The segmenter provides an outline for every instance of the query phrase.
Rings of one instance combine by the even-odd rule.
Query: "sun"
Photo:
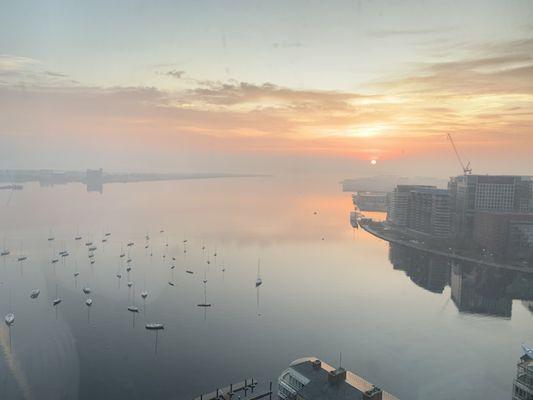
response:
[[[377,160],[376,159],[372,159],[370,162],[371,165],[376,165],[377,164]]]

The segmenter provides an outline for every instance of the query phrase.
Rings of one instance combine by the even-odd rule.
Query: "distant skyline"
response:
[[[160,2],[124,1],[104,2],[24,1],[3,3],[0,22],[0,168],[33,168],[134,170],[191,172],[322,173],[343,177],[382,174],[441,176],[457,175],[462,171],[444,134],[452,132],[463,158],[471,161],[474,173],[533,174],[533,1],[351,1],[323,2],[311,1]]]

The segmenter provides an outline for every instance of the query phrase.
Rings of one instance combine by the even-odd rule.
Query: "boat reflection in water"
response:
[[[413,248],[397,244],[390,243],[389,254],[389,259],[395,269],[404,271],[413,283],[433,293],[442,293],[447,285],[451,290],[451,297],[459,312],[470,313],[506,318],[511,318],[513,300],[523,300],[523,304],[527,307],[528,302],[533,300],[533,271],[529,273],[516,272],[470,262],[460,261],[440,255],[436,255]]]

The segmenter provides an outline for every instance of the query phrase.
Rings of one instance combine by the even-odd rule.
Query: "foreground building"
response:
[[[290,365],[280,376],[278,380],[278,395],[280,399],[290,400],[397,400],[397,398],[368,382],[362,378],[341,367],[336,369],[316,358],[304,358],[293,361]]]
[[[513,382],[513,387],[512,400],[533,400],[533,359],[527,355],[521,356],[521,361],[517,365],[517,373],[516,377]]]

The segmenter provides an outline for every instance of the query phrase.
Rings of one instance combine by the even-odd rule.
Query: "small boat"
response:
[[[144,248],[147,249],[149,248],[149,246],[147,243]]]
[[[74,274],[74,278],[75,277],[79,276],[79,272],[74,272],[73,276]]]
[[[83,287],[82,289],[83,293],[88,294],[92,293],[91,292],[91,289],[88,287]]]
[[[57,258],[55,258],[51,260],[51,263],[54,264],[58,262],[60,260]]]
[[[39,296],[40,292],[40,290],[38,289],[32,289],[30,294],[30,298],[35,299]]]
[[[127,286],[130,287],[134,286],[133,285],[133,282],[129,281],[128,283],[127,281]]]
[[[96,256],[92,253],[88,255],[89,260],[90,259],[95,257]]]
[[[111,233],[109,232],[107,232],[103,235],[106,237],[112,236],[111,235]]]
[[[93,302],[94,301],[90,298],[86,299],[85,303],[88,307],[92,306]]]
[[[183,242],[183,243],[187,243],[188,241],[188,239],[184,239]]]
[[[17,258],[17,261],[22,262],[20,261],[25,261],[27,258],[27,256],[21,256]]]
[[[0,256],[6,256],[10,254],[10,251],[8,250],[3,250],[0,254]]]
[[[65,250],[61,251],[58,253],[61,257],[64,253],[65,254],[68,252]]]
[[[77,241],[81,240],[83,238],[80,236],[76,236],[75,239]]]
[[[142,290],[140,294],[143,299],[146,299],[148,296],[148,292],[146,290]]]
[[[193,274],[195,273],[191,270],[186,270],[185,272],[189,274]]]
[[[123,254],[122,252],[119,257],[122,258],[126,257],[125,256],[124,252]]]
[[[129,247],[130,247],[134,246],[134,242],[130,242],[126,245]]]
[[[211,303],[201,303],[196,305],[199,307],[210,307],[212,306]]]
[[[134,306],[128,306],[127,308],[130,312],[134,312],[135,313],[139,312],[139,311],[138,307]]]
[[[169,268],[172,270],[175,269],[175,265],[173,265]]]
[[[148,235],[146,235],[145,238],[145,240],[148,240],[146,241],[150,240],[150,236]]]
[[[91,266],[92,265],[96,262],[95,261],[93,258],[90,262]]]
[[[132,269],[129,265],[126,269],[127,272],[130,272]]]
[[[15,320],[15,316],[14,313],[9,313],[7,314],[6,314],[4,319],[7,326],[9,327],[13,324]]]
[[[171,260],[176,261],[176,258],[174,257],[171,258],[173,259]]]
[[[85,245],[88,247],[93,245],[93,243],[91,240],[90,242],[86,242]]]
[[[50,237],[49,236],[48,241],[53,241],[56,239],[54,237]]]
[[[175,284],[174,283],[169,281],[168,284],[171,286],[175,286]]]
[[[120,273],[115,276],[119,279],[121,279],[122,275]]]
[[[55,306],[61,303],[62,301],[62,299],[60,298],[55,298],[57,299],[53,300],[52,305]]]
[[[165,232],[164,231],[162,228],[160,231],[161,234]]]
[[[97,247],[95,246],[91,246],[87,249],[90,251],[94,251],[97,250]]]
[[[69,256],[69,253],[67,252],[63,252],[65,253],[61,254],[61,257],[65,257]]]
[[[163,253],[162,258],[166,258],[166,255],[164,254]]]
[[[105,237],[103,240],[102,238],[102,243],[106,243],[107,241],[107,240]]]
[[[160,323],[149,323],[144,327],[148,330],[162,330],[164,329],[164,325]]]

